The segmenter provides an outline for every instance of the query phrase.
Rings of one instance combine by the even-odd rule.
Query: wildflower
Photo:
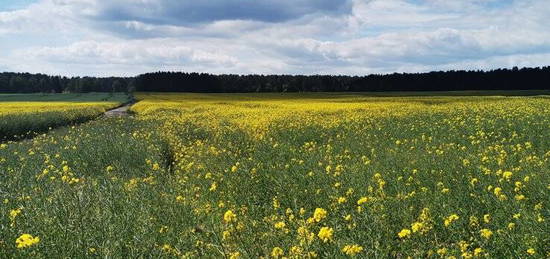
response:
[[[489,223],[491,219],[491,218],[490,214],[485,214],[483,218],[485,223]]]
[[[494,188],[494,191],[493,191],[496,196],[500,196],[502,192],[502,188],[498,187]]]
[[[274,227],[277,229],[282,229],[286,226],[285,222],[281,221],[276,223],[275,223]]]
[[[65,165],[65,167],[64,165],[62,169],[64,173],[68,173],[70,169],[69,166]]]
[[[443,192],[444,194],[449,192],[451,190],[447,188],[445,188],[441,190],[442,194]]]
[[[493,232],[491,230],[487,229],[481,229],[480,232],[481,236],[487,239],[489,239],[493,234]]]
[[[231,172],[233,173],[237,172],[238,168],[238,167],[234,165],[233,167],[232,165]]]
[[[447,227],[453,222],[459,219],[459,216],[455,214],[453,214],[451,215],[444,220],[444,225]]]
[[[536,250],[532,248],[528,248],[526,252],[530,255],[532,255],[536,253]]]
[[[357,205],[360,205],[365,203],[368,202],[368,198],[367,197],[363,197],[361,198],[357,201]]]
[[[342,252],[343,252],[347,255],[353,256],[363,251],[363,247],[353,244],[355,245],[347,245],[342,248]]]
[[[236,259],[240,258],[241,255],[240,252],[232,252],[234,253],[230,253],[229,259]]]
[[[22,210],[20,209],[12,209],[14,210],[10,210],[9,216],[11,221],[14,221],[16,217],[20,214],[21,214]]]
[[[279,247],[274,247],[272,251],[271,256],[277,258],[284,255],[284,251]]]
[[[227,223],[236,222],[236,218],[237,216],[230,210],[229,210],[225,212],[224,217],[223,217],[225,222]]]
[[[402,229],[398,234],[399,237],[401,238],[405,238],[411,235],[411,230],[407,229]]]
[[[505,171],[504,173],[503,171],[503,178],[507,180],[508,180],[512,177],[513,173],[509,171]]]
[[[324,242],[328,242],[326,241],[332,240],[333,233],[333,229],[329,227],[322,227],[319,232],[318,235],[318,237]]]
[[[516,224],[514,223],[509,223],[508,226],[509,231],[510,230],[514,229]]]
[[[481,248],[475,248],[474,251],[474,256],[479,256],[483,251],[483,249]]]
[[[216,182],[214,182],[211,184],[211,188],[210,186],[209,191],[215,191],[217,189],[217,185]]]
[[[277,209],[280,208],[280,203],[277,198],[273,198],[273,208]]]
[[[224,240],[228,240],[230,238],[231,234],[231,232],[226,230],[222,232],[222,239]]]
[[[38,237],[33,237],[32,235],[28,234],[23,234],[18,238],[16,240],[16,247],[20,249],[27,248],[40,242],[40,238]]]
[[[160,165],[158,163],[154,163],[152,166],[152,168],[154,171],[158,171],[160,169]]]
[[[516,195],[515,198],[516,200],[520,201],[525,199],[525,196],[523,195]]]
[[[108,172],[112,172],[114,169],[114,167],[109,165],[109,166],[106,167],[106,171]]]
[[[339,197],[337,201],[339,205],[340,204],[345,203],[347,200],[345,197]]]
[[[441,248],[437,250],[437,254],[441,256],[446,254],[447,252],[447,248]]]
[[[327,211],[321,208],[316,208],[314,212],[314,213],[313,217],[316,222],[320,222],[322,220],[327,217]]]
[[[290,250],[290,253],[294,255],[298,255],[302,254],[303,250],[301,247],[297,246],[293,246]]]
[[[411,226],[412,232],[415,233],[419,231],[421,231],[424,226],[424,224],[420,222],[414,222]]]

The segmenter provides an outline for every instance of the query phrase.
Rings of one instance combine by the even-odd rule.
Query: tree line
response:
[[[18,73],[0,73],[0,92],[7,93],[33,93],[37,92],[52,93],[71,92],[75,93],[96,92],[131,92],[135,91],[156,92],[203,92],[207,93],[258,92],[353,92],[376,91],[449,91],[472,90],[523,90],[550,89],[550,65],[549,67],[500,69],[485,71],[443,71],[424,73],[412,73],[376,74],[364,76],[322,75],[230,75],[216,75],[204,73],[164,72],[147,73],[133,77],[111,77],[107,78],[87,77],[74,77],[70,78],[40,74]]]

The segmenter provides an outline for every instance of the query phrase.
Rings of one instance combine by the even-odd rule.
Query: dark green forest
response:
[[[110,77],[106,78],[88,77],[65,77],[40,74],[18,73],[5,72],[0,74],[0,93],[59,93],[64,92],[75,93],[98,92],[131,92],[135,91],[158,92],[212,92],[227,93],[238,92],[242,93],[249,92],[348,92],[405,91],[451,91],[474,90],[539,90],[550,89],[550,65],[549,67],[501,69],[486,71],[443,71],[424,73],[412,73],[376,74],[364,76],[324,75],[216,75],[204,73],[164,72],[147,73],[134,77]]]

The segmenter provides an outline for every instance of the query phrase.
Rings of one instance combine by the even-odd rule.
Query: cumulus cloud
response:
[[[132,0],[110,1],[88,0],[41,0],[23,9],[0,13],[0,60],[4,69],[63,74],[112,75],[128,75],[157,70],[180,70],[219,73],[357,74],[425,71],[445,69],[486,69],[519,65],[550,65],[550,32],[545,28],[550,20],[550,4],[545,0],[325,0],[316,1],[296,0],[263,1],[243,0],[178,1],[174,0]]]

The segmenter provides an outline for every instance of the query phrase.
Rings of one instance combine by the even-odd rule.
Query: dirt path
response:
[[[105,114],[106,117],[116,117],[129,116],[129,111],[128,113],[129,108],[133,105],[133,103],[129,103],[125,105],[117,108],[106,111]]]

